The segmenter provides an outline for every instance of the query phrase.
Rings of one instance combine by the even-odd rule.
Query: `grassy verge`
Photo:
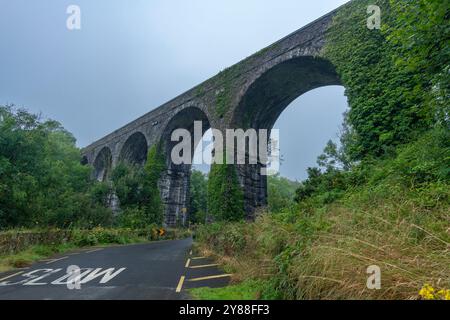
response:
[[[74,244],[66,243],[67,244],[53,245],[35,245],[15,254],[11,254],[0,256],[0,272],[4,272],[13,269],[26,267],[30,265],[34,262],[47,258],[59,253],[63,253],[78,248]]]
[[[192,298],[198,300],[256,300],[260,298],[261,292],[262,282],[254,280],[247,280],[238,284],[232,285],[226,287],[220,288],[211,288],[207,287],[197,288],[189,290]]]
[[[450,264],[450,248],[448,206],[434,209],[425,209],[410,203],[415,199],[410,196],[395,194],[390,200],[385,197],[373,199],[376,195],[355,194],[345,201],[317,209],[312,214],[300,213],[295,217],[263,215],[253,224],[248,225],[239,223],[215,225],[198,231],[198,245],[203,254],[213,256],[226,266],[227,272],[233,272],[235,283],[249,279],[266,280],[256,291],[260,291],[260,298],[269,299],[416,299],[421,288],[428,283],[439,289],[450,289],[450,277],[447,269]],[[367,269],[371,264],[381,267],[382,285],[381,290],[370,290],[366,287]],[[214,297],[213,289],[198,297]],[[286,221],[294,218],[295,222]],[[217,294],[222,294],[220,289]]]
[[[52,256],[59,253],[62,253],[76,249],[95,246],[120,245],[149,242],[153,241],[184,238],[190,235],[189,230],[182,230],[174,229],[166,230],[162,237],[155,229],[141,230],[96,228],[91,230],[14,230],[0,233],[1,246],[0,247],[0,272],[6,271],[16,268],[20,268],[28,266],[35,262]]]
[[[257,280],[255,292],[260,292],[260,299],[417,299],[426,298],[424,287],[428,284],[437,292],[441,291],[440,297],[450,297],[450,275],[450,191],[448,177],[448,166],[449,152],[447,135],[441,138],[429,135],[400,151],[396,158],[384,160],[365,166],[363,183],[355,187],[350,187],[331,201],[328,193],[320,193],[304,201],[294,208],[278,214],[262,214],[255,223],[219,223],[199,228],[196,234],[196,245],[202,254],[213,256],[230,272],[234,274],[233,281],[243,284],[232,289],[208,290],[197,292],[197,297],[204,298],[225,295],[240,288],[245,290],[248,280]],[[381,290],[372,290],[367,287],[368,268],[375,265],[381,269]]]

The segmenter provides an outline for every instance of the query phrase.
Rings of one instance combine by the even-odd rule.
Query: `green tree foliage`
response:
[[[243,191],[239,183],[235,165],[226,165],[225,156],[223,164],[212,164],[211,167],[208,180],[208,214],[212,216],[217,221],[238,221],[244,219],[244,200]]]
[[[331,140],[329,140],[326,145],[324,149],[322,154],[318,157],[317,162],[320,167],[324,168],[328,171],[334,168],[338,168],[344,170],[349,170],[352,164],[345,151],[344,147],[339,147],[336,143]]]
[[[351,170],[345,171],[335,167],[329,166],[318,168],[308,168],[308,177],[296,191],[296,202],[302,202],[312,198],[321,204],[331,203],[349,191],[365,185],[376,187],[379,181],[389,176],[401,181],[405,188],[419,188],[424,185],[437,182],[446,184],[450,183],[450,169],[448,164],[450,157],[450,131],[440,125],[423,134],[417,141],[398,147],[396,151],[397,155],[393,159],[377,160],[368,159],[354,165]],[[324,153],[319,159],[328,158]],[[326,160],[327,165],[332,161]]]
[[[144,180],[146,180],[144,168],[141,166],[121,162],[116,166],[112,172],[111,177],[112,183],[113,181],[114,190],[120,201],[120,204],[122,208],[137,206],[139,207],[143,205],[146,191],[143,187]]]
[[[189,218],[190,222],[195,223],[204,223],[206,218],[207,206],[207,191],[208,181],[207,176],[203,173],[196,170],[192,170],[190,181],[190,189],[189,214]]]
[[[345,86],[350,108],[348,119],[353,135],[352,144],[347,146],[349,152],[353,159],[362,159],[368,156],[378,157],[390,152],[397,145],[410,141],[418,135],[431,127],[434,117],[434,112],[431,106],[425,102],[425,92],[429,91],[432,78],[431,74],[420,74],[417,69],[406,68],[396,63],[395,57],[399,57],[399,47],[408,48],[408,44],[404,42],[406,35],[410,36],[409,31],[400,31],[405,24],[415,24],[416,22],[405,20],[405,14],[397,15],[397,7],[411,7],[421,6],[409,1],[394,1],[394,10],[389,0],[362,0],[352,2],[337,13],[327,37],[327,45],[323,54],[333,62]],[[368,5],[380,5],[383,26],[381,30],[369,30],[366,26],[368,16],[366,11]],[[442,66],[443,61],[437,61],[437,65]],[[429,42],[426,47],[431,50]]]
[[[289,209],[294,203],[294,199],[296,192],[300,185],[298,182],[289,180],[287,178],[277,175],[275,176],[268,176],[267,182],[268,186],[268,207],[271,212],[275,213],[283,211],[285,209]]]
[[[1,106],[0,111],[0,229],[16,227],[50,226],[67,227],[71,226],[92,227],[102,224],[110,224],[112,216],[110,211],[97,202],[98,198],[93,195],[92,190],[96,188],[96,183],[90,180],[91,168],[80,165],[80,151],[76,148],[74,137],[61,126],[58,122],[50,120],[41,120],[39,116],[31,114],[25,110]]]
[[[146,163],[144,167],[123,162],[117,165],[113,171],[111,177],[113,182],[114,190],[119,199],[122,211],[119,217],[119,225],[134,228],[142,228],[147,227],[152,224],[162,225],[163,219],[164,209],[158,186],[158,182],[165,167],[164,159],[160,150],[159,145],[155,145],[149,150]]]

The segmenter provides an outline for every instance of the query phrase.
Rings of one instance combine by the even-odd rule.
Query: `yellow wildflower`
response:
[[[419,291],[419,295],[424,299],[427,300],[431,300],[435,299],[434,292],[435,292],[434,288],[430,285],[429,284],[425,284],[423,288]]]
[[[436,292],[436,291],[431,285],[427,284],[426,283],[420,291],[419,290],[419,295],[422,299],[429,300],[450,300],[450,289],[440,289],[440,290]]]
[[[443,289],[439,291],[438,290],[437,296],[439,299],[446,300],[450,300],[450,290],[447,290]]]

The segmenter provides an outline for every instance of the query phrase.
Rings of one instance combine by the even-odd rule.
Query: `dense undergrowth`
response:
[[[345,87],[350,108],[345,117],[340,146],[329,143],[318,160],[319,167],[308,169],[308,178],[296,191],[296,205],[277,213],[262,213],[255,223],[219,223],[200,228],[197,233],[197,246],[206,254],[215,255],[234,276],[240,288],[254,290],[254,296],[265,298],[300,299],[415,299],[450,298],[450,197],[450,116],[450,93],[449,6],[443,1],[359,0],[350,2],[336,13],[327,35],[323,56],[333,63]],[[381,29],[367,28],[368,5],[377,5],[380,10]],[[371,266],[379,266],[381,273],[381,289],[369,289],[367,269]],[[205,295],[223,297],[216,290]],[[206,293],[196,292],[198,298]]]
[[[450,133],[447,129],[436,128],[415,142],[402,147],[394,158],[360,164],[358,169],[346,173],[346,179],[357,182],[341,191],[338,183],[335,191],[320,192],[300,202],[298,206],[279,214],[261,214],[255,223],[220,223],[202,227],[197,232],[196,237],[199,248],[203,253],[213,255],[223,263],[228,272],[234,273],[234,281],[246,280],[241,286],[247,287],[248,281],[260,280],[256,286],[252,283],[255,296],[270,299],[415,299],[425,283],[437,288],[450,288],[450,276],[447,269],[450,264],[450,190],[449,185]],[[381,290],[369,290],[366,286],[369,275],[365,272],[371,264],[381,267]]]

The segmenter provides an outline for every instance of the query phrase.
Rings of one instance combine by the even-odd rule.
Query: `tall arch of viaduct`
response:
[[[323,86],[341,84],[333,65],[322,56],[326,33],[337,9],[302,28],[227,69],[210,79],[86,147],[82,151],[83,163],[94,166],[94,178],[100,180],[108,179],[108,175],[117,163],[123,160],[141,164],[145,162],[145,155],[150,147],[160,142],[165,146],[163,149],[166,155],[167,172],[162,175],[159,185],[162,198],[165,205],[165,221],[167,225],[174,225],[188,203],[190,170],[190,165],[174,165],[170,163],[170,137],[173,130],[182,128],[192,131],[194,121],[203,121],[203,132],[211,127],[220,130],[239,128],[271,129],[281,112],[297,97],[310,90]],[[267,204],[267,178],[259,173],[263,163],[254,165],[236,165],[240,183],[244,191],[247,218],[252,219],[256,209]]]

